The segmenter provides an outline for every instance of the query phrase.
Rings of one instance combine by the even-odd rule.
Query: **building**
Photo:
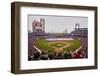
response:
[[[44,31],[45,33],[45,19],[41,18],[40,21],[35,20],[32,22],[33,32]]]
[[[45,19],[41,18],[40,21],[35,20],[32,22],[33,32],[34,36],[39,37],[44,37],[48,34],[45,33]]]
[[[70,33],[73,37],[83,37],[87,38],[88,36],[88,28],[80,28],[80,24],[75,24],[75,30]]]

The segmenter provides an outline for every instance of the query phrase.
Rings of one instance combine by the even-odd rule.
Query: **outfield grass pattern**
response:
[[[81,44],[79,40],[77,39],[75,39],[69,42],[72,44],[68,47],[63,48],[64,52],[65,51],[71,52],[69,51],[76,51],[74,50],[81,46]]]
[[[35,45],[40,49],[43,51],[54,52],[54,48],[49,46],[48,45],[48,41],[46,41],[46,40],[42,38],[37,38],[39,39],[36,39]]]

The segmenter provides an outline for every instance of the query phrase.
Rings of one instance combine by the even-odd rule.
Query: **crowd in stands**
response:
[[[61,59],[74,59],[83,58],[87,58],[87,51],[84,50],[87,50],[83,48],[85,47],[81,48],[78,52],[72,51],[74,52],[65,52],[67,51],[61,52],[52,52],[54,53],[50,52],[44,51],[41,53],[36,50],[35,49],[31,55],[29,55],[28,59],[29,61],[34,60],[48,60]]]

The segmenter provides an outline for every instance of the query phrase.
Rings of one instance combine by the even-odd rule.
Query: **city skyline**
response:
[[[75,26],[75,24],[78,24],[76,23],[80,24],[80,28],[88,28],[88,17],[78,17],[64,16],[43,16],[29,15],[28,18],[29,23],[28,21],[28,23],[29,27],[28,25],[28,30],[32,32],[32,22],[35,20],[40,21],[41,18],[45,19],[45,32],[50,33],[62,33],[66,31],[69,33],[74,30]]]

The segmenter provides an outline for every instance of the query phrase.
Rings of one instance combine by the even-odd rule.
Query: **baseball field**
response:
[[[70,52],[71,51],[75,51],[75,49],[79,48],[81,44],[79,40],[78,39],[68,40],[55,40],[51,41],[53,40],[49,41],[43,38],[38,38],[37,40],[36,38],[35,45],[35,46],[41,50],[42,51],[54,52],[59,51],[65,51]]]

